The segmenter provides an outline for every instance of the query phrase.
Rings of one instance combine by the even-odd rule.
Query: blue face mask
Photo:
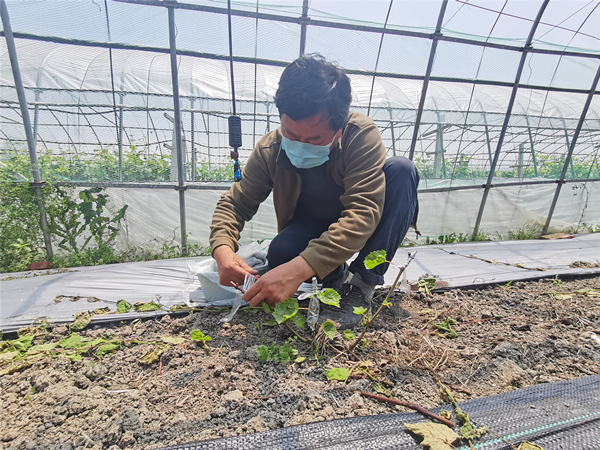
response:
[[[329,144],[321,146],[291,140],[282,135],[282,146],[291,162],[296,167],[302,169],[308,169],[319,166],[325,163],[329,158],[330,147],[333,141]]]

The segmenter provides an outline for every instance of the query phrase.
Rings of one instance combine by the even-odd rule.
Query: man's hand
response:
[[[246,273],[249,273],[255,276],[258,272],[250,267],[241,257],[234,252],[232,248],[227,245],[220,245],[213,251],[213,256],[217,263],[219,276],[219,284],[226,286],[231,286],[232,281],[243,286]]]
[[[301,283],[316,274],[303,257],[299,256],[289,262],[272,269],[255,282],[255,284],[244,294],[243,299],[249,302],[251,306],[257,306],[262,300],[266,300],[270,304],[275,304],[280,302],[293,295]]]

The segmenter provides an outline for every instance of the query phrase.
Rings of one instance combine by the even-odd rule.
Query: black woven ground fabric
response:
[[[486,426],[496,434],[516,445],[525,440],[539,445],[546,450],[600,450],[600,376],[588,376],[569,381],[538,385],[503,394],[462,402],[459,407],[469,413],[474,424],[478,426]],[[418,413],[400,413],[329,421],[289,427],[255,434],[197,442],[168,447],[162,450],[257,450],[328,449],[333,450],[378,449],[417,450],[422,449],[415,437],[406,430],[403,424],[430,421]],[[511,450],[511,445],[489,433],[475,443],[475,448],[489,450]],[[458,447],[467,450],[468,446]]]

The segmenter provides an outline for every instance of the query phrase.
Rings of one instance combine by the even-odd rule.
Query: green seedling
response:
[[[207,350],[209,348],[206,343],[210,341],[212,341],[212,339],[209,335],[205,335],[203,332],[198,329],[194,329],[190,334],[191,339],[198,342],[202,343],[203,347]]]
[[[297,338],[294,336],[287,339],[283,345],[279,345],[274,341],[270,346],[260,345],[257,349],[257,356],[260,361],[265,362],[270,358],[275,362],[281,361],[284,364],[289,363],[291,359],[298,355],[298,351],[295,347],[295,343]],[[299,360],[303,357],[299,357],[296,362],[302,362],[305,360]]]
[[[477,428],[471,423],[469,415],[460,408],[448,388],[438,379],[438,383],[440,386],[440,396],[442,399],[450,401],[453,405],[457,416],[462,422],[461,431],[462,438],[468,440],[470,446],[472,447],[472,440],[480,437],[488,431],[486,427]]]

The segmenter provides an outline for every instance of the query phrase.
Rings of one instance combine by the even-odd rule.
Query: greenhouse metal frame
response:
[[[541,232],[549,231],[565,183],[578,183],[595,192],[580,213],[579,222],[587,211],[590,223],[600,223],[592,204],[600,183],[600,102],[596,96],[600,72],[600,51],[545,43],[535,38],[540,26],[561,28],[560,24],[544,23],[544,15],[551,2],[541,1],[534,17],[518,17],[530,24],[527,34],[511,41],[491,36],[470,36],[444,28],[449,1],[440,1],[435,27],[424,30],[388,23],[393,4],[391,0],[384,25],[344,18],[314,10],[308,0],[300,0],[292,7],[235,2],[229,10],[225,1],[114,0],[94,5],[105,19],[106,40],[80,38],[86,32],[76,26],[74,33],[32,33],[32,23],[25,20],[29,8],[1,0],[4,43],[2,59],[9,55],[12,80],[6,63],[0,75],[2,147],[0,157],[6,159],[28,148],[35,187],[46,181],[89,187],[173,189],[178,190],[181,246],[186,247],[186,189],[227,189],[215,179],[198,179],[198,163],[202,160],[210,171],[229,166],[225,124],[231,111],[234,91],[246,141],[251,137],[253,147],[262,134],[278,126],[279,117],[272,99],[279,73],[295,57],[315,50],[336,61],[335,49],[317,45],[331,35],[354,36],[358,47],[364,35],[371,39],[377,57],[370,69],[361,60],[373,61],[373,52],[358,53],[354,64],[342,65],[351,78],[354,96],[352,108],[370,115],[380,128],[389,155],[404,155],[417,163],[423,178],[419,193],[428,194],[473,190],[480,194],[472,227],[473,238],[479,234],[490,191],[515,186],[555,185]],[[84,160],[100,148],[110,148],[118,161],[118,170],[106,179],[58,179],[40,172],[39,147],[53,155],[55,145],[66,160]],[[144,8],[148,11],[166,11],[166,17],[152,22],[157,29],[168,30],[168,45],[150,45],[111,38],[111,22],[123,25],[125,12]],[[130,183],[123,171],[126,149],[144,148],[147,155],[170,151],[169,178]],[[231,75],[226,52],[209,51],[212,43],[191,48],[187,21],[200,27],[222,21],[222,17],[233,21],[233,59]],[[296,51],[286,50],[279,59],[259,56],[260,28],[269,24],[291,32],[281,38],[294,42]],[[63,60],[52,61],[53,54],[87,63],[82,79],[60,67]],[[394,62],[393,43],[399,43],[413,61]],[[585,23],[598,16],[598,1],[577,31],[569,29],[576,37]],[[540,158],[555,164],[552,175],[541,170]],[[254,48],[239,37],[252,35],[250,20],[254,22]],[[502,19],[503,13],[470,3],[476,8]],[[220,27],[216,41],[227,42],[227,28]],[[444,56],[451,48],[457,51],[457,63]],[[252,150],[246,142],[240,154],[244,161]],[[525,81],[523,72],[529,69],[529,76],[548,83]],[[555,67],[551,78],[543,74],[545,66]],[[476,56],[462,60],[461,52],[472,52]],[[419,47],[418,57],[410,53],[410,46]],[[469,67],[460,77],[460,62]],[[52,253],[49,236],[45,236],[48,252]],[[229,76],[235,77],[235,92],[231,87]],[[178,46],[178,33],[182,34],[184,43]],[[485,58],[485,51],[497,56]],[[574,159],[582,160],[576,169]]]

